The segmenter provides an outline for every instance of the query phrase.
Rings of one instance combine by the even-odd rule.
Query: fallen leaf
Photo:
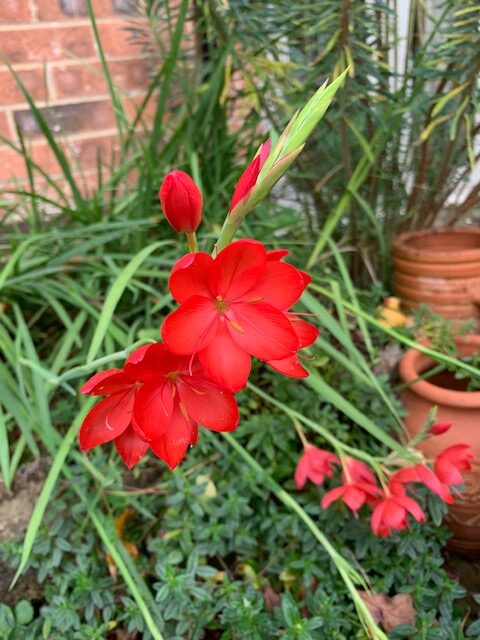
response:
[[[132,507],[126,507],[119,516],[115,518],[115,525],[117,534],[129,555],[134,558],[138,556],[138,549],[134,543],[123,538],[126,524],[130,518],[134,515],[135,511]],[[118,572],[114,561],[111,555],[108,552],[105,556],[108,567],[108,569],[113,581],[116,582]]]
[[[279,606],[281,601],[280,595],[270,584],[266,584],[263,588],[263,595],[264,599],[265,607],[270,614],[275,607]]]
[[[375,622],[382,625],[387,634],[397,626],[402,625],[415,625],[416,614],[411,595],[402,593],[391,597],[384,593],[368,593],[364,591],[357,591],[369,610]]]

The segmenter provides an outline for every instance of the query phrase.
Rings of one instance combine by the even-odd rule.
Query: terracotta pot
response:
[[[449,547],[458,551],[480,554],[480,391],[466,391],[466,382],[455,379],[453,373],[445,371],[426,380],[414,382],[419,376],[439,364],[415,349],[409,349],[400,361],[399,371],[402,382],[413,383],[402,392],[402,400],[408,412],[405,422],[407,434],[410,438],[415,436],[426,422],[429,412],[433,406],[437,406],[437,422],[452,421],[453,425],[445,434],[430,437],[418,446],[429,458],[433,458],[445,448],[462,442],[471,446],[475,455],[472,465],[472,472],[465,475],[465,490],[450,507],[445,523],[455,535],[448,542]],[[461,337],[456,340],[459,356],[471,356],[476,353],[480,353],[480,335]]]
[[[436,229],[402,234],[396,238],[393,244],[393,257],[395,288],[396,295],[400,298],[405,308],[411,309],[422,303],[429,305],[434,311],[443,317],[461,321],[471,318],[480,319],[480,229],[470,228],[458,228],[454,229]]]

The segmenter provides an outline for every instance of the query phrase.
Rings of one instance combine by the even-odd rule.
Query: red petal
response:
[[[171,419],[174,405],[173,388],[170,382],[164,382],[159,385],[152,383],[145,384],[137,393],[134,408],[134,420],[137,426],[145,436],[146,440],[150,441],[156,438],[164,432]]]
[[[315,342],[319,334],[318,328],[312,325],[292,314],[287,314],[287,316],[290,321],[299,341],[298,348],[302,349],[309,346]]]
[[[375,506],[373,511],[371,519],[371,524],[372,530],[375,535],[385,535],[389,532],[385,532],[383,522],[383,516],[386,505],[386,500],[384,500]]]
[[[213,381],[235,392],[245,387],[251,368],[251,357],[245,350],[238,346],[231,336],[224,322],[220,322],[214,339],[199,355],[199,359],[207,374]]]
[[[284,314],[270,305],[262,302],[251,304],[239,302],[232,305],[227,313],[227,317],[231,322],[229,329],[232,336],[237,344],[249,353],[263,360],[279,360],[289,357],[298,349],[298,339],[289,321]]]
[[[288,377],[297,378],[303,378],[308,377],[309,373],[301,364],[296,354],[295,354],[287,358],[279,360],[269,360],[267,363],[272,369]]]
[[[124,366],[124,370],[126,365],[132,365],[139,364],[143,359],[146,354],[152,345],[150,344],[145,344],[131,352],[126,361]]]
[[[149,444],[138,437],[131,425],[122,434],[115,439],[114,443],[117,450],[120,455],[129,469],[133,468],[138,463],[148,450]]]
[[[277,250],[271,250],[267,251],[267,258],[268,260],[279,261],[284,257],[288,256],[290,254],[289,250],[283,249],[279,249]]]
[[[365,502],[366,496],[364,492],[353,485],[347,486],[342,499],[347,506],[354,512],[358,511]]]
[[[210,272],[209,287],[215,297],[219,295],[225,300],[232,302],[236,300],[257,283],[264,271],[267,263],[267,253],[262,244],[253,240],[246,239],[233,242],[219,253]]]
[[[112,368],[105,371],[99,372],[92,376],[80,389],[80,393],[87,395],[109,395],[118,393],[124,391],[126,391],[131,387],[132,383],[121,369]]]
[[[155,454],[165,461],[171,470],[176,467],[183,458],[190,443],[192,436],[193,425],[191,421],[187,422],[177,406],[173,412],[171,419],[164,433],[152,441],[150,445]]]
[[[342,485],[331,490],[326,493],[323,497],[321,504],[322,508],[325,509],[329,507],[331,503],[341,498],[345,491],[345,487]]]
[[[158,384],[163,384],[165,380],[165,376],[171,372],[177,370],[180,362],[185,360],[177,355],[171,353],[165,345],[160,343],[152,343],[143,349],[142,358],[128,359],[124,367],[125,371],[132,380],[143,382],[155,382]]]
[[[194,423],[190,426],[192,426],[191,430],[191,434],[190,445],[196,445],[198,441],[198,436],[199,432],[198,425],[197,423]]]
[[[199,352],[209,344],[215,335],[218,322],[218,313],[211,299],[199,296],[194,296],[190,298],[175,311],[171,313],[165,318],[161,330],[163,339],[173,353],[186,355],[190,355]]]
[[[260,279],[253,288],[248,291],[243,295],[243,299],[247,302],[253,299],[260,299],[265,302],[280,310],[286,310],[293,306],[299,299],[305,287],[304,280],[300,272],[294,267],[285,263],[274,261],[268,261],[264,271]]]
[[[386,526],[391,529],[396,529],[403,528],[405,522],[406,516],[406,512],[404,508],[397,503],[396,499],[390,498],[385,501],[385,505],[383,513],[383,521]]]
[[[395,498],[416,520],[420,522],[424,522],[425,518],[425,514],[419,505],[412,499],[408,497]]]
[[[134,395],[127,392],[127,394],[121,393],[110,396],[102,400],[91,409],[85,418],[79,433],[79,445],[81,450],[85,451],[110,441],[116,438],[125,430],[129,423],[131,418],[131,414],[127,418],[127,414],[122,414],[122,401],[126,398],[127,408],[131,410],[130,400],[126,396]]]
[[[255,185],[261,169],[261,163],[260,156],[256,156],[252,162],[248,165],[240,177],[235,187],[229,208],[229,213],[233,210],[237,204],[247,196]]]
[[[306,483],[308,477],[309,467],[309,461],[307,457],[304,452],[299,459],[295,471],[294,476],[294,480],[296,485],[299,490],[303,489]]]
[[[182,376],[177,386],[180,399],[185,406],[189,416],[196,422],[211,430],[218,431],[231,431],[237,427],[239,419],[238,407],[232,394],[213,383],[199,378],[188,376]]]
[[[210,298],[211,294],[208,285],[209,272],[215,260],[208,254],[199,252],[194,254],[187,254],[178,261],[173,268],[169,281],[169,287],[172,295],[177,302],[182,303],[192,296],[197,295]]]
[[[348,457],[344,463],[349,475],[349,482],[359,483],[360,482],[365,482],[374,486],[376,485],[376,480],[375,476],[368,465],[361,461],[355,458]]]

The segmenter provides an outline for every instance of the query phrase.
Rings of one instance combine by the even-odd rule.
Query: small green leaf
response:
[[[31,604],[28,600],[20,600],[15,606],[15,617],[18,624],[23,625],[27,625],[33,620],[34,616],[34,610]]]

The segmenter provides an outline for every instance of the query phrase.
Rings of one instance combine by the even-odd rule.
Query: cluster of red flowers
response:
[[[390,535],[393,530],[407,529],[409,513],[416,521],[423,522],[425,518],[424,512],[416,501],[406,493],[412,491],[412,484],[422,483],[447,503],[452,503],[451,487],[462,484],[462,473],[470,470],[470,460],[474,457],[468,445],[458,444],[450,447],[441,452],[434,461],[433,470],[422,464],[405,467],[389,475],[388,482],[381,487],[370,467],[360,460],[349,457],[340,458],[330,452],[308,444],[298,462],[294,478],[298,488],[303,489],[307,479],[317,485],[322,485],[326,477],[334,477],[333,464],[342,465],[341,484],[326,493],[321,502],[322,507],[326,509],[335,501],[341,500],[355,513],[365,504],[372,508],[371,525],[374,534],[383,537]]]
[[[267,251],[261,243],[247,239],[231,243],[214,257],[202,252],[187,254],[175,264],[168,282],[171,293],[179,307],[166,317],[161,328],[162,343],[149,344],[134,351],[121,369],[110,369],[95,375],[80,389],[83,394],[105,396],[86,416],[79,435],[80,447],[84,450],[112,441],[130,469],[140,460],[149,448],[173,469],[183,458],[188,446],[197,443],[198,424],[215,431],[231,431],[238,426],[239,415],[234,393],[245,387],[250,372],[252,356],[264,361],[274,369],[290,377],[306,377],[308,373],[298,358],[298,351],[314,343],[318,330],[289,311],[311,280],[307,274],[282,261],[289,251]],[[201,195],[192,179],[178,170],[167,177],[160,191],[160,197],[166,217],[175,229],[193,233],[201,220]],[[246,169],[235,190],[232,207],[247,197],[255,183],[264,158],[265,152]]]

